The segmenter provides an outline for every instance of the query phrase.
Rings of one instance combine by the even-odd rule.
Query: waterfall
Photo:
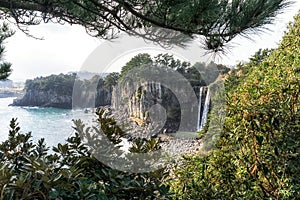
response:
[[[207,89],[207,93],[206,95],[204,107],[201,120],[200,126],[200,130],[202,129],[205,124],[207,120],[209,110],[210,98],[210,92],[208,87]]]
[[[197,130],[200,130],[200,125],[201,111],[201,103],[202,95],[203,87],[200,87],[199,92],[199,98],[198,109],[198,113],[197,126]]]
[[[198,112],[197,127],[197,131],[198,131],[202,130],[207,120],[209,110],[210,100],[210,94],[208,86],[207,88],[206,95],[204,104],[202,110],[202,100],[203,88],[205,87],[200,87],[199,91],[199,95]]]

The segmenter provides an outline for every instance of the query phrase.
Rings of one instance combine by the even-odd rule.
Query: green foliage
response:
[[[170,67],[168,68],[174,69],[178,71],[183,70],[189,67],[190,65],[190,63],[183,61],[185,62],[182,62],[178,59],[175,60],[173,56],[174,55],[164,54],[158,54],[158,55],[154,57],[154,65],[165,67]]]
[[[11,66],[11,64],[6,62],[2,63],[0,65],[0,80],[6,80],[10,75],[12,71]]]
[[[160,73],[159,71],[155,71],[156,69],[155,67],[158,67],[174,71],[180,73],[183,77],[184,80],[188,80],[193,88],[206,85],[211,82],[206,82],[207,76],[213,76],[208,79],[212,82],[216,79],[219,74],[219,72],[212,73],[207,71],[211,68],[203,63],[197,63],[193,66],[188,62],[182,61],[178,59],[175,59],[173,55],[167,54],[159,54],[153,58],[147,53],[142,53],[144,54],[139,54],[134,57],[121,69],[121,73],[118,80],[122,81],[122,78],[127,77],[125,78],[135,77],[139,75],[142,76],[145,69],[145,67],[150,67],[151,72],[154,76],[156,73]],[[217,67],[225,73],[228,69],[225,66],[219,65]],[[217,65],[214,63],[210,63],[210,65]],[[205,78],[200,74],[205,74]],[[151,70],[152,64],[154,66]],[[178,79],[177,82],[181,82]]]
[[[72,95],[74,82],[76,77],[76,74],[72,73],[74,74],[66,74],[52,75],[45,77],[39,77],[32,80],[26,80],[25,85],[25,89],[28,90],[47,91],[48,91],[52,90],[57,92],[57,94],[64,95]]]
[[[172,184],[172,189],[176,194],[176,198],[181,199],[300,199],[300,192],[300,162],[300,144],[299,139],[300,121],[300,106],[299,102],[300,80],[299,68],[300,64],[299,54],[300,50],[300,14],[295,19],[294,24],[290,26],[290,31],[284,36],[281,44],[277,49],[260,51],[252,58],[250,63],[240,67],[229,76],[226,81],[227,105],[227,115],[222,133],[214,149],[206,155],[192,157],[188,157],[175,171],[176,180]]]
[[[116,85],[118,80],[120,76],[120,74],[116,72],[113,72],[109,74],[104,78],[104,88],[108,90],[112,91],[113,86],[115,86]]]
[[[148,173],[132,174],[116,170],[105,165],[91,155],[90,150],[91,147],[82,142],[82,135],[88,132],[91,127],[85,128],[80,120],[74,121],[75,125],[75,134],[67,139],[67,143],[63,144],[59,144],[53,148],[53,153],[50,153],[44,142],[44,139],[39,140],[35,145],[31,140],[31,133],[22,134],[15,118],[11,120],[9,138],[0,145],[0,199],[168,199],[169,194],[168,189],[164,181],[168,173],[164,168]],[[119,145],[120,141],[120,137],[125,134],[116,124],[116,122],[112,119],[100,117],[103,111],[98,111],[98,122],[105,131],[105,134],[113,144]],[[138,153],[154,150],[158,148],[158,143],[153,140],[142,144],[138,139],[134,144],[140,146],[131,151]]]
[[[5,48],[3,44],[6,39],[10,37],[15,33],[9,29],[8,25],[4,23],[0,27],[0,62],[1,60],[0,67],[0,80],[4,80],[8,78],[12,71],[11,67],[11,63],[5,62],[3,62],[4,58],[3,60],[5,49]]]
[[[122,31],[127,32],[133,35],[146,38],[152,40],[157,43],[165,43],[180,44],[188,42],[194,36],[204,36],[204,45],[209,50],[218,51],[223,50],[224,45],[233,39],[236,35],[247,35],[257,31],[264,26],[272,23],[275,16],[284,8],[289,5],[290,0],[209,0],[179,0],[173,1],[167,0],[145,1],[138,0],[132,1],[117,0],[100,2],[93,0],[78,1],[80,0],[50,1],[32,0],[29,2],[25,0],[11,1],[13,0],[2,0],[0,3],[0,17],[7,19],[13,18],[22,30],[29,35],[28,30],[21,25],[35,25],[45,22],[54,22],[61,23],[66,22],[70,24],[79,24],[86,28],[87,32],[94,36],[109,39],[113,38]],[[157,27],[177,31],[191,37],[180,38],[177,33],[169,32],[157,29]],[[140,31],[141,28],[146,31],[144,33]]]
[[[141,53],[135,56],[128,62],[122,67],[120,77],[122,77],[126,76],[127,73],[132,73],[132,70],[136,68],[139,68],[144,66],[151,65],[153,62],[150,55],[146,53]]]

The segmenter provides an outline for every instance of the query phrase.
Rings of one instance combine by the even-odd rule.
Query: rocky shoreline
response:
[[[101,107],[106,111],[103,113],[103,117],[114,118],[119,126],[128,133],[126,138],[129,142],[136,138],[146,139],[148,140],[152,138],[158,138],[161,146],[164,152],[168,153],[170,156],[174,157],[190,154],[194,154],[200,152],[203,145],[202,140],[195,137],[191,138],[184,138],[174,137],[174,134],[166,133],[160,128],[164,125],[153,123],[139,124],[135,121],[131,119],[127,116],[121,114],[117,112],[110,106]]]

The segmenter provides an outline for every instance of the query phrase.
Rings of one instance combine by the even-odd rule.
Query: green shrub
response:
[[[171,182],[172,189],[176,194],[176,199],[300,199],[300,139],[300,106],[299,102],[300,82],[300,45],[300,14],[295,19],[294,25],[290,26],[290,31],[285,35],[279,48],[272,51],[267,50],[258,52],[247,66],[241,66],[227,78],[226,86],[227,100],[227,115],[222,133],[214,149],[206,155],[189,157],[174,171],[175,181]]]
[[[35,145],[31,140],[31,133],[24,134],[20,133],[20,129],[15,119],[12,119],[10,125],[9,138],[0,145],[0,199],[169,199],[169,188],[165,183],[165,178],[168,174],[166,169],[164,168],[148,173],[128,173],[116,170],[105,165],[91,155],[87,146],[82,141],[80,135],[84,132],[86,133],[90,128],[86,128],[80,120],[74,121],[75,125],[75,133],[73,137],[68,138],[66,144],[59,144],[52,149],[54,153],[50,153],[44,142],[44,139],[39,140]],[[109,118],[102,118],[100,110],[98,120],[105,132],[106,135],[112,143],[119,145],[120,141],[120,137],[125,134],[116,124],[114,120]],[[145,152],[158,148],[158,143],[154,141],[145,141],[140,145],[140,149],[135,148],[134,152]],[[140,141],[135,142],[140,144]]]

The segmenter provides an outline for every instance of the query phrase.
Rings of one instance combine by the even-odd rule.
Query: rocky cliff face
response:
[[[106,89],[104,86],[104,80],[99,78],[89,82],[85,81],[85,82],[80,81],[76,81],[74,85],[74,89],[72,94],[72,108],[91,108],[109,105],[111,104],[112,93],[110,89]]]
[[[50,107],[70,109],[74,106],[74,100],[76,104],[76,108],[98,107],[101,106],[110,105],[111,101],[111,91],[104,88],[103,79],[97,77],[90,80],[76,81],[78,87],[74,88],[75,75],[65,75],[62,74],[58,75],[53,75],[46,77],[42,77],[27,81],[25,87],[25,93],[23,97],[18,99],[15,99],[12,105],[15,106],[29,106]],[[81,92],[77,92],[77,96],[72,95],[74,94],[73,88]],[[97,87],[92,87],[94,85]]]
[[[71,109],[72,107],[72,94],[64,94],[66,95],[59,94],[54,90],[40,91],[42,90],[26,90],[26,91],[23,97],[14,100],[12,105],[15,106],[28,106],[49,107],[62,108],[67,109]],[[111,92],[108,91],[104,89],[99,89],[99,90],[96,94],[96,100],[94,95],[90,96],[85,96],[81,97],[84,98],[86,103],[87,102],[92,101],[92,97],[95,102],[95,107],[110,105],[111,99]],[[83,106],[77,106],[77,108],[86,108]]]
[[[197,105],[193,106],[189,100],[188,96],[181,98],[180,102],[174,93],[168,88],[162,86],[160,82],[153,82],[155,81],[140,83],[136,85],[132,82],[128,81],[125,83],[115,87],[112,93],[112,108],[118,112],[118,116],[122,115],[122,120],[127,118],[142,126],[151,124],[150,127],[160,127],[160,130],[156,130],[156,132],[171,133],[178,131],[180,125],[182,130],[189,131],[195,131],[197,122],[184,119],[182,119],[182,112],[192,113],[196,115],[191,118],[197,119]],[[184,96],[186,92],[185,90],[179,87],[177,92]]]
[[[26,90],[26,91],[25,95],[21,98],[19,99],[15,99],[13,103],[13,106],[33,106],[46,107],[67,108],[71,108],[72,106],[72,96],[67,94],[65,95],[58,95],[57,91],[51,90],[44,91],[38,90]]]

